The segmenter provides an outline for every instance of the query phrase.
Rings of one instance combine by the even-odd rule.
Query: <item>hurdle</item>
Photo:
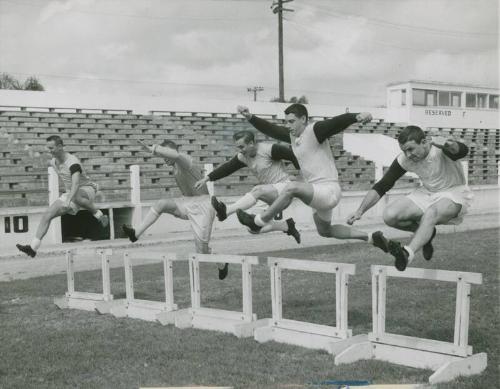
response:
[[[252,301],[252,265],[258,265],[258,257],[252,256],[199,254],[191,254],[189,262],[190,281],[191,291],[191,308],[179,310],[175,318],[175,325],[179,328],[194,328],[219,331],[223,332],[230,333],[240,338],[253,336],[254,327],[259,324],[256,316],[253,312]],[[201,262],[212,263],[224,263],[237,264],[241,265],[242,271],[242,312],[210,308],[205,307],[201,307],[200,272],[199,266]],[[161,323],[163,314],[159,314],[158,318]]]
[[[414,268],[407,268],[404,272],[400,272],[392,267],[371,265],[372,281],[372,310],[373,330],[368,335],[368,341],[351,346],[336,356],[335,365],[354,362],[363,359],[374,359],[417,368],[430,369],[436,371],[428,378],[431,384],[449,381],[459,376],[468,376],[481,373],[487,367],[487,353],[472,354],[472,347],[468,345],[468,340],[470,297],[471,284],[482,284],[482,274],[476,273]],[[386,294],[386,285],[387,277],[409,278],[453,282],[457,283],[454,335],[454,343],[389,333],[385,332]]]
[[[173,262],[179,260],[175,254],[167,254],[139,251],[130,252],[126,251],[123,255],[125,275],[125,280],[126,298],[124,304],[112,307],[110,313],[116,317],[127,317],[139,319],[147,321],[156,321],[158,313],[166,313],[165,322],[174,323],[174,316],[178,306],[174,303],[173,288]],[[163,263],[165,297],[165,301],[156,301],[140,299],[135,298],[133,274],[133,261],[138,259],[150,261],[149,263]]]
[[[95,311],[99,305],[102,310],[109,309],[115,302],[111,293],[110,286],[110,272],[109,257],[113,254],[111,249],[97,251],[101,258],[102,278],[102,293],[95,293],[79,291],[75,291],[75,274],[74,265],[76,253],[72,250],[66,251],[67,273],[67,291],[63,297],[54,298],[54,304],[61,309],[77,309],[91,311]]]
[[[355,264],[349,264],[269,257],[268,261],[271,277],[272,319],[266,319],[268,324],[255,329],[254,338],[259,342],[275,341],[304,347],[312,349],[322,349],[334,353],[338,352],[357,342],[366,341],[366,335],[352,337],[352,330],[348,329],[348,283],[349,275],[355,275]],[[282,305],[282,273],[283,269],[335,274],[336,308],[336,327],[288,319],[283,318]]]

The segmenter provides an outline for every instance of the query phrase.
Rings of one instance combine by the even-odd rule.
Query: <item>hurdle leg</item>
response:
[[[434,372],[429,378],[429,384],[436,384],[442,382],[448,382],[460,376],[469,376],[479,374],[485,370],[487,366],[487,354],[483,352],[484,353],[478,353],[464,359],[446,363]]]
[[[67,274],[66,272],[67,278],[67,291],[64,297],[59,297],[54,299],[54,303],[57,307],[61,309],[65,309],[69,308],[69,302],[68,297],[75,291],[74,284],[74,266],[73,251],[67,251],[66,254]]]

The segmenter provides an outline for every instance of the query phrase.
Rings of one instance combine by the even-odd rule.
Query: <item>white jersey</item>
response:
[[[199,189],[195,189],[195,183],[204,176],[202,167],[194,164],[191,157],[183,153],[179,153],[179,156],[175,162],[174,169],[174,177],[179,188],[183,196],[191,197],[192,196],[198,196],[208,194],[208,190],[206,185],[204,185]]]
[[[66,191],[69,192],[72,186],[72,176],[70,168],[74,165],[78,165],[81,167],[80,180],[80,186],[91,186],[95,188],[97,187],[96,184],[91,181],[85,172],[81,163],[77,157],[69,153],[65,153],[65,161],[61,163],[55,158],[51,158],[50,164],[55,170],[58,175],[62,180]]]
[[[439,192],[457,186],[466,185],[465,175],[460,161],[454,161],[444,154],[443,150],[432,145],[426,158],[418,162],[414,162],[409,159],[402,153],[396,158],[401,167],[407,171],[417,174],[425,188],[431,192]]]
[[[295,137],[290,134],[292,149],[300,165],[302,175],[305,181],[311,184],[323,184],[338,183],[338,172],[335,165],[334,160],[328,139],[321,143],[317,139],[313,129],[315,123],[309,123],[299,137]]]
[[[264,184],[272,184],[281,183],[289,180],[289,175],[286,171],[285,163],[281,160],[273,160],[271,154],[273,143],[257,143],[257,152],[255,157],[249,158],[238,152],[238,159],[246,165],[258,179],[259,183]]]

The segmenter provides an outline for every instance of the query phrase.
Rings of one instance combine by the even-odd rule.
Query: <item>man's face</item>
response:
[[[407,142],[399,145],[401,149],[404,153],[407,158],[414,162],[417,162],[422,160],[428,155],[429,151],[429,144],[427,139],[423,139],[420,143],[417,143],[413,140]]]
[[[54,157],[60,156],[63,152],[63,146],[61,145],[56,145],[56,142],[54,141],[48,141],[46,145],[46,148],[49,153]]]
[[[254,140],[247,143],[245,142],[245,138],[239,138],[235,143],[238,152],[247,157],[253,158],[256,154],[257,150]]]
[[[287,129],[288,128],[291,135],[296,137],[300,136],[303,131],[304,131],[306,123],[306,118],[307,117],[303,116],[299,118],[293,113],[288,113],[290,114],[286,114],[285,119]]]

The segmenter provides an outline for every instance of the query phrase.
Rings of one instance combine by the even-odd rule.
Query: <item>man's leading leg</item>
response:
[[[396,267],[402,272],[406,267],[414,258],[415,253],[425,246],[429,244],[435,234],[435,226],[438,224],[444,224],[457,216],[461,209],[461,205],[453,202],[449,199],[441,199],[426,210],[423,214],[420,220],[419,226],[414,235],[409,245],[403,247],[397,242],[390,242],[390,249],[391,253],[396,259]]]
[[[153,205],[139,227],[136,230],[132,227],[125,225],[122,226],[123,232],[127,235],[131,242],[135,242],[150,226],[156,222],[162,213],[168,213],[173,215],[173,216],[187,220],[187,216],[183,216],[178,209],[174,201],[170,199],[162,199]]]
[[[52,219],[63,215],[68,212],[68,208],[64,206],[62,200],[56,200],[46,211],[43,215],[38,226],[34,237],[29,245],[24,245],[16,244],[16,246],[19,250],[32,257],[35,256],[37,251],[41,244],[42,240],[46,234],[50,225]]]

